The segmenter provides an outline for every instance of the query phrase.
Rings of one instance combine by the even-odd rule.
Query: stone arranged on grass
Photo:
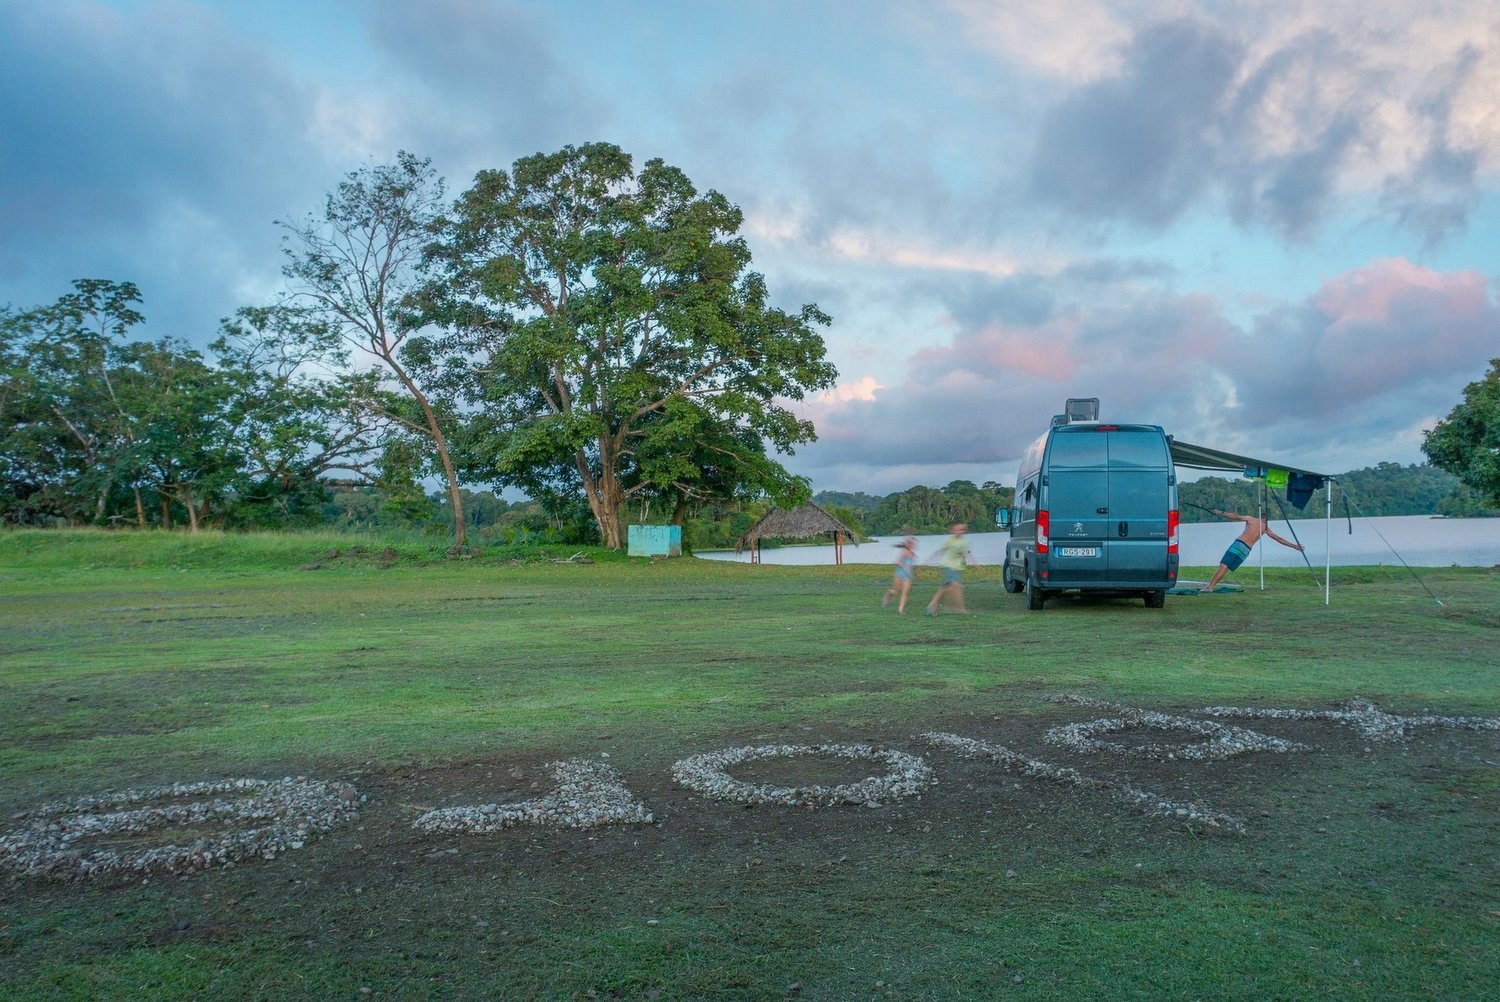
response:
[[[1064,697],[1053,701],[1116,711],[1116,716],[1052,728],[1043,735],[1047,743],[1083,754],[1110,753],[1163,761],[1216,761],[1256,752],[1281,753],[1306,750],[1306,745],[1214,722],[1105,703],[1080,697]],[[1165,744],[1159,743],[1126,744],[1122,742],[1103,740],[1103,736],[1134,730],[1149,730],[1190,734],[1206,738],[1203,742]]]
[[[0,837],[0,867],[28,876],[73,879],[184,873],[256,859],[271,859],[288,850],[301,849],[311,836],[327,831],[356,811],[361,797],[351,785],[288,777],[280,780],[241,779],[173,785],[100,794],[49,803],[14,816],[24,824]],[[202,827],[203,832],[190,843],[135,847],[97,845],[97,839],[126,843],[159,830]]]
[[[1338,710],[1312,710],[1257,708],[1211,707],[1199,711],[1210,716],[1224,718],[1304,720],[1330,721],[1352,727],[1368,739],[1378,741],[1399,741],[1407,739],[1410,731],[1420,728],[1442,728],[1472,730],[1500,730],[1500,718],[1431,715],[1403,716],[1386,713],[1369,700],[1361,698],[1346,700]]]
[[[427,832],[454,834],[477,834],[490,833],[524,824],[548,825],[576,829],[587,829],[619,824],[648,824],[654,821],[652,813],[628,790],[618,772],[605,763],[584,759],[571,759],[552,763],[550,768],[558,787],[545,797],[513,803],[445,808],[428,812],[414,821],[414,827]]]
[[[917,794],[931,782],[931,771],[921,758],[900,751],[861,744],[827,744],[805,745],[779,744],[733,748],[690,756],[675,763],[672,772],[674,781],[711,799],[757,805],[773,805],[814,808],[848,805],[874,806]],[[866,777],[856,782],[832,786],[816,785],[789,787],[752,783],[735,778],[728,771],[731,767],[754,760],[795,758],[815,756],[881,762],[890,770],[885,775]]]
[[[1037,778],[1102,792],[1140,809],[1149,815],[1174,819],[1197,827],[1244,833],[1243,822],[1231,815],[1194,804],[1174,801],[1131,785],[1086,776],[1072,768],[1054,765],[1016,752],[995,743],[942,732],[928,732],[920,735],[921,740],[969,759],[992,761],[1011,771]]]

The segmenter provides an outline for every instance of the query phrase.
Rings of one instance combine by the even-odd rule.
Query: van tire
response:
[[[1164,607],[1166,594],[1164,590],[1153,590],[1145,593],[1144,598],[1146,608],[1159,609]]]
[[[1002,578],[1005,591],[1011,594],[1020,594],[1025,588],[1024,582],[1016,577],[1011,565],[1008,561],[1004,564]]]
[[[1031,576],[1028,574],[1024,584],[1025,604],[1027,609],[1031,611],[1042,611],[1045,598],[1045,593],[1033,583]]]

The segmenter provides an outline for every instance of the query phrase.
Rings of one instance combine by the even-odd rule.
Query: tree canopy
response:
[[[321,520],[322,478],[334,470],[358,471],[377,447],[380,429],[368,421],[369,379],[355,376],[332,380],[302,371],[305,364],[327,357],[327,335],[286,311],[242,310],[210,349],[217,360],[177,339],[131,340],[132,329],[142,321],[140,293],[132,283],[89,279],[53,304],[21,311],[0,311],[0,516],[13,523],[156,523],[279,525]]]
[[[405,450],[412,457],[431,457],[431,471],[444,478],[453,515],[455,548],[463,548],[467,529],[462,512],[462,491],[448,441],[454,425],[453,384],[432,349],[433,340],[418,333],[425,320],[412,313],[411,303],[420,282],[420,264],[442,208],[444,185],[427,160],[402,151],[395,164],[370,166],[351,172],[326,199],[323,212],[298,223],[281,222],[286,232],[284,273],[300,306],[378,367],[378,371],[396,390],[368,398],[385,418],[428,444],[429,450]]]
[[[1492,359],[1487,375],[1465,387],[1463,399],[1449,414],[1424,436],[1423,450],[1433,464],[1455,475],[1466,485],[1496,505],[1500,505],[1500,358]]]
[[[877,536],[902,533],[933,534],[946,532],[953,523],[968,523],[976,532],[994,529],[997,509],[1010,506],[1013,489],[988,481],[982,487],[966,480],[957,480],[940,489],[920,485],[881,499],[862,520],[864,529]]]
[[[353,170],[327,197],[322,211],[285,227],[287,296],[273,305],[239,308],[205,352],[178,338],[140,339],[142,296],[131,282],[81,278],[56,303],[24,309],[0,306],[0,517],[9,523],[280,525],[306,523],[431,526],[445,518],[460,548],[469,529],[517,528],[620,547],[627,512],[686,525],[694,546],[732,538],[773,503],[789,507],[807,500],[812,488],[777,459],[816,437],[794,403],[836,380],[820,333],[831,321],[815,304],[780,309],[753,264],[740,210],[717,191],[700,191],[681,170],[654,158],[639,166],[614,144],[593,143],[521,158],[508,170],[486,170],[450,205],[429,161],[401,152],[394,163]],[[1434,467],[1385,464],[1339,477],[1364,514],[1493,514],[1500,501],[1500,358],[1423,441]],[[862,493],[818,495],[845,522],[873,534],[940,533],[957,520],[987,529],[1012,492],[996,483],[955,482],[878,497]],[[1192,507],[1245,509],[1255,505],[1253,483],[1205,478],[1181,487],[1184,520],[1206,517]],[[523,516],[491,493],[473,494],[463,483],[520,489],[530,500]],[[444,480],[444,496],[427,493],[433,476]]]
[[[739,233],[742,213],[718,192],[700,193],[679,169],[651,159],[637,173],[629,155],[611,144],[596,143],[523,158],[510,171],[484,170],[455,204],[431,253],[436,272],[424,295],[424,321],[456,331],[457,344],[473,356],[479,377],[469,386],[474,414],[466,447],[467,472],[534,493],[576,490],[584,496],[605,546],[623,543],[622,511],[633,500],[654,495],[681,504],[766,492],[782,504],[806,499],[810,487],[766,455],[765,443],[783,453],[815,437],[813,426],[784,404],[832,384],[836,376],[817,329],[830,321],[814,304],[790,313],[775,307]]]

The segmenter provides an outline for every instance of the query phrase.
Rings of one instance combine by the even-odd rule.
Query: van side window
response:
[[[1020,494],[1020,507],[1023,521],[1034,520],[1037,503],[1037,497],[1036,480],[1027,482]]]

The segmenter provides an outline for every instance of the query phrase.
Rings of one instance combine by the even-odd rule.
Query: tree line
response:
[[[818,491],[813,500],[864,536],[944,533],[953,522],[966,522],[975,532],[993,529],[997,510],[1010,506],[1014,490],[991,481],[979,487],[968,481],[955,481],[942,488],[919,486],[885,496],[833,491]],[[1335,490],[1335,513],[1360,516],[1437,515],[1456,517],[1500,517],[1500,500],[1491,502],[1453,474],[1429,465],[1384,463],[1340,475]],[[1301,511],[1268,495],[1256,480],[1210,476],[1178,486],[1183,522],[1213,521],[1212,509],[1250,513],[1263,503],[1272,517],[1314,518],[1325,515],[1322,499]]]
[[[1500,515],[1500,505],[1489,503],[1455,475],[1431,465],[1384,463],[1338,475],[1333,495],[1336,514],[1357,516],[1440,515],[1455,517],[1486,517]],[[1302,511],[1287,503],[1282,492],[1266,492],[1259,482],[1243,478],[1205,477],[1178,487],[1183,522],[1211,521],[1217,518],[1207,511],[1214,509],[1253,514],[1261,503],[1271,517],[1322,518],[1326,512],[1323,493]]]
[[[0,308],[0,523],[255,527],[324,524],[361,515],[427,527],[441,520],[460,549],[476,524],[465,509],[480,503],[495,521],[525,519],[574,541],[619,547],[632,517],[681,524],[701,547],[732,540],[771,504],[795,505],[811,497],[811,485],[774,458],[815,439],[815,428],[787,406],[837,379],[819,330],[832,322],[814,303],[790,311],[775,307],[740,232],[742,212],[716,191],[700,192],[681,171],[657,159],[640,166],[613,144],[594,143],[521,158],[508,170],[485,170],[452,202],[428,161],[411,154],[351,172],[302,220],[282,221],[285,289],[273,302],[239,307],[203,349],[174,336],[144,341],[141,291],[129,281],[81,279],[53,304]],[[1342,477],[1364,514],[1486,514],[1500,506],[1500,365],[1500,358],[1423,441],[1435,468],[1384,465]],[[943,488],[918,486],[891,496],[829,495],[833,512],[864,534],[935,533],[958,520],[985,527],[1010,499],[1006,486],[955,481]],[[1251,484],[1207,478],[1182,487],[1182,500],[1214,509],[1252,507]],[[525,494],[525,516],[481,500],[473,485]],[[425,483],[442,482],[441,498],[430,498]]]
[[[467,544],[469,484],[521,491],[555,522],[617,548],[630,506],[649,506],[680,523],[692,508],[765,498],[790,505],[806,500],[811,486],[773,458],[815,438],[815,429],[786,405],[835,381],[819,330],[831,320],[811,303],[791,312],[774,306],[741,235],[741,211],[716,191],[699,192],[681,171],[656,159],[639,167],[615,145],[596,143],[516,160],[511,170],[486,170],[452,203],[428,161],[404,152],[392,163],[352,171],[305,220],[283,221],[286,288],[274,303],[240,307],[202,351],[177,338],[134,339],[144,319],[140,291],[130,282],[86,278],[52,305],[0,311],[0,519],[13,524],[276,526],[325,522],[335,479],[377,494],[382,517],[447,518],[457,548]],[[445,486],[436,510],[422,485],[432,478]]]
[[[945,533],[953,523],[966,523],[976,532],[994,528],[997,510],[1010,505],[1013,489],[991,481],[979,486],[967,480],[956,480],[943,487],[915,486],[906,490],[881,497],[861,493],[819,492],[813,499],[849,525],[866,535],[874,536]]]

